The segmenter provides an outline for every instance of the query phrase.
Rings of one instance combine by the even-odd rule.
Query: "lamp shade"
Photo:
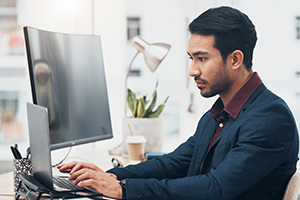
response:
[[[145,61],[151,72],[154,72],[165,57],[169,51],[169,50],[171,46],[167,44],[161,43],[156,43],[150,44],[145,41],[139,36],[135,36],[132,41],[132,46],[134,46],[139,52],[143,53]]]

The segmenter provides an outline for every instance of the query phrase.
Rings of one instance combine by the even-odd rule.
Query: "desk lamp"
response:
[[[136,57],[140,52],[143,53],[145,61],[147,65],[151,72],[154,72],[165,57],[169,51],[170,47],[172,47],[168,44],[162,43],[156,43],[150,44],[145,41],[139,36],[135,36],[132,40],[132,46],[136,48],[137,52],[130,63],[130,64],[127,71],[125,79],[125,117],[126,115],[126,109],[127,89],[127,81],[132,64]]]

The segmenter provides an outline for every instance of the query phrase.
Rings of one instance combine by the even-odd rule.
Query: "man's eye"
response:
[[[205,61],[207,59],[203,57],[201,57],[197,58],[201,61]]]

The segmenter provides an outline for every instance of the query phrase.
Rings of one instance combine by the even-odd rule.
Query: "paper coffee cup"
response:
[[[126,142],[128,146],[128,150],[129,160],[134,161],[141,161],[144,157],[145,152],[145,148],[146,138],[143,136],[138,135],[136,136],[128,136],[126,140]]]

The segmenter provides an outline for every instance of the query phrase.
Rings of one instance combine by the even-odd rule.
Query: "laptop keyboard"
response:
[[[54,186],[56,186],[58,188],[62,188],[70,190],[78,191],[79,189],[79,191],[86,190],[84,187],[80,187],[74,184],[73,183],[73,182],[65,178],[55,177],[53,177],[53,182]]]

